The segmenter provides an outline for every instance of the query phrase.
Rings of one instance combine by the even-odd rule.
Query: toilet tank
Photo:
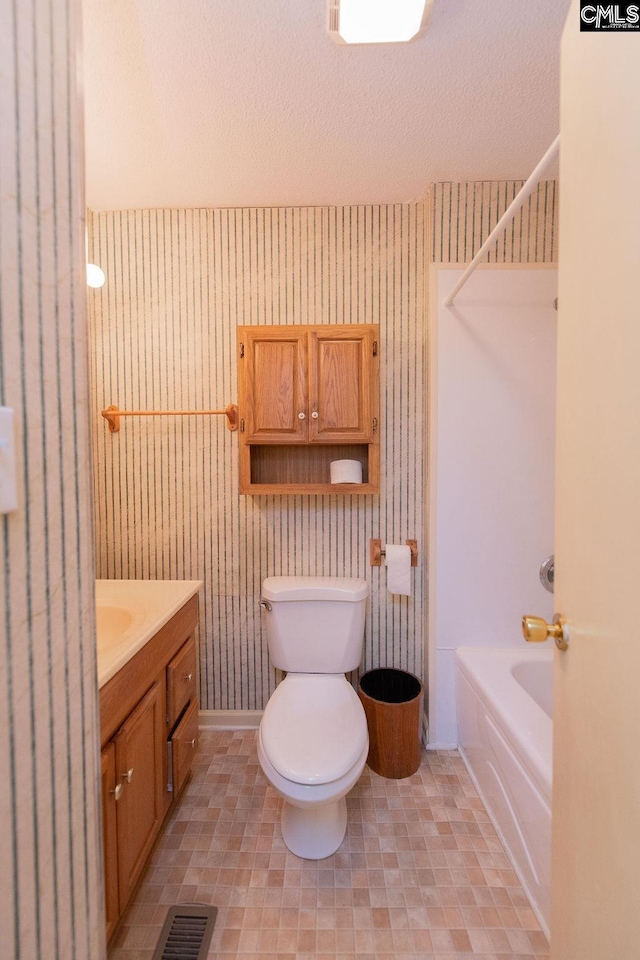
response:
[[[304,577],[268,577],[263,583],[262,596],[271,609],[263,605],[263,616],[271,661],[279,670],[300,673],[343,673],[356,669],[361,662],[364,633],[366,602],[370,591],[367,582],[360,578]]]

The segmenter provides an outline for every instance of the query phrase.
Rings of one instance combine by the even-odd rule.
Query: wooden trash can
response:
[[[415,773],[419,767],[421,758],[421,741],[423,690],[422,682],[410,673],[394,668],[378,668],[365,672],[360,679],[358,692],[366,714],[370,743],[367,763],[374,772],[385,778],[400,779],[408,777]]]

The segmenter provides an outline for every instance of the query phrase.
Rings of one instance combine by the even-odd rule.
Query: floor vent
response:
[[[216,907],[188,904],[180,904],[169,909],[152,960],[206,960],[208,950],[218,912]]]

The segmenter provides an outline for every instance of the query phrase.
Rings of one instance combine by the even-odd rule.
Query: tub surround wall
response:
[[[551,619],[553,611],[552,597],[539,583],[539,565],[554,549],[555,369],[557,271],[553,268],[485,267],[475,272],[449,309],[441,304],[463,271],[433,266],[431,281],[432,314],[431,379],[434,389],[430,427],[434,441],[431,447],[430,554],[430,677],[435,694],[430,705],[430,737],[437,745],[457,743],[454,679],[455,648],[462,646],[526,646],[520,634],[520,618],[529,611]]]
[[[3,907],[1,952],[2,957],[81,960],[103,957],[103,913],[100,871],[101,842],[98,809],[99,788],[93,558],[84,258],[84,223],[82,111],[76,84],[80,12],[78,3],[22,4],[0,1],[0,131],[0,404],[14,407],[19,509],[0,518],[0,618],[3,641],[0,645],[0,782],[0,898]]]
[[[90,216],[90,257],[106,271],[106,286],[90,295],[91,348],[98,576],[105,578],[202,578],[204,585],[200,613],[201,706],[208,710],[261,710],[275,686],[275,673],[269,664],[258,604],[263,578],[281,574],[365,576],[372,589],[363,666],[394,665],[423,676],[424,612],[422,551],[413,577],[414,597],[391,597],[386,591],[385,569],[368,566],[369,538],[401,543],[423,530],[423,443],[426,239],[426,203],[386,206],[204,210],[117,211]],[[377,496],[238,496],[238,437],[227,430],[222,417],[123,419],[119,435],[111,435],[98,411],[113,402],[122,408],[220,408],[237,399],[236,328],[239,324],[298,324],[303,323],[380,323],[381,357],[381,494]]]

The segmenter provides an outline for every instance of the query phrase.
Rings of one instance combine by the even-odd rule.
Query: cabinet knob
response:
[[[110,794],[114,795],[115,801],[118,801],[121,797],[123,786],[120,782],[116,786],[114,790],[109,791]]]
[[[127,772],[122,774],[122,779],[127,781],[125,782],[130,783],[132,779],[134,771],[134,768],[130,768]]]
[[[304,412],[300,412],[298,415],[298,417],[300,420],[304,420],[305,418],[305,414]]]
[[[192,673],[188,673],[190,674],[184,676],[183,678],[186,682],[191,683],[193,678],[193,674]]]
[[[319,415],[320,414],[316,411],[313,411],[311,415],[312,418],[314,419],[318,419]]]
[[[195,747],[197,743],[197,739],[195,738],[190,741],[189,742],[192,748],[196,748]]]

